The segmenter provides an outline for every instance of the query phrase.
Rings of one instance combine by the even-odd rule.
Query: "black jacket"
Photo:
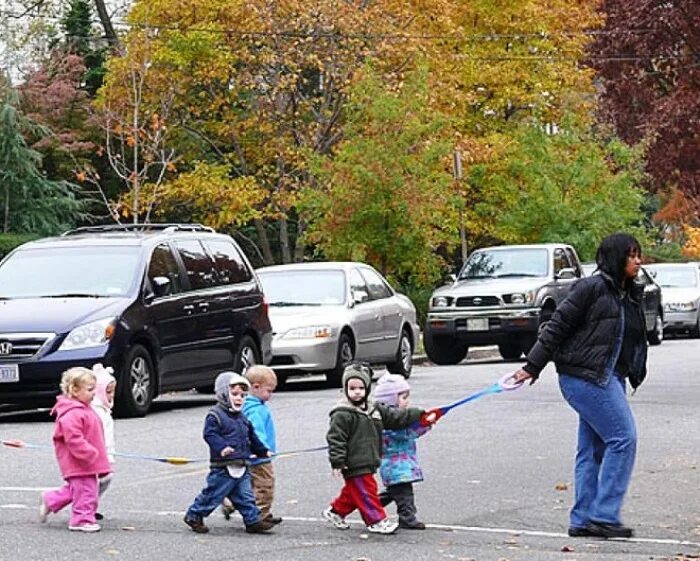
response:
[[[621,341],[622,298],[623,294],[610,277],[603,273],[579,280],[567,297],[558,307],[540,334],[536,343],[527,355],[526,371],[536,378],[550,360],[554,359],[557,372],[574,376],[603,385],[614,368]],[[630,383],[634,389],[641,384],[646,375],[647,342],[644,338],[635,345],[629,375]],[[640,314],[643,326],[644,320],[641,302],[643,287],[632,282],[629,296],[636,312]]]

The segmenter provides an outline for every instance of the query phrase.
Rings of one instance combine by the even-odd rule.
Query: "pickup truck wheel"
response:
[[[124,362],[124,368],[117,382],[117,398],[115,403],[116,415],[122,417],[144,417],[150,408],[155,391],[156,378],[155,371],[151,357],[146,348],[138,344],[132,346],[127,352]]]
[[[648,332],[647,337],[648,341],[650,345],[659,345],[662,343],[664,335],[663,334],[663,323],[660,312],[657,312],[652,330]]]
[[[468,350],[468,346],[457,342],[453,339],[446,337],[434,336],[427,331],[424,331],[424,344],[427,356],[435,365],[453,365],[457,364],[463,360],[467,354]]]
[[[498,345],[499,352],[504,360],[508,361],[514,361],[520,358],[522,351],[520,347],[519,343],[507,343]]]
[[[386,365],[389,372],[395,374],[399,374],[406,378],[410,377],[412,370],[412,363],[413,347],[409,333],[404,329],[401,334],[397,351],[394,362],[389,363]]]

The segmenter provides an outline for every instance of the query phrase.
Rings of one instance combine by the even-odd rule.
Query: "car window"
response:
[[[321,270],[317,269],[309,270],[289,268],[282,268],[269,270],[258,270],[258,274],[266,299],[271,307],[341,305],[346,302],[346,292],[345,276],[342,270]]]
[[[382,278],[374,271],[370,269],[364,268],[360,272],[365,279],[369,290],[370,298],[374,300],[391,297],[391,292]]]
[[[181,240],[176,242],[176,247],[185,267],[189,281],[191,290],[197,290],[212,287],[215,283],[215,276],[214,265],[211,259],[205,252],[201,244],[196,240]]]
[[[694,267],[677,266],[679,267],[660,267],[652,269],[655,274],[655,281],[662,287],[692,287],[697,286],[697,272]]]
[[[459,275],[459,280],[490,278],[500,278],[537,277],[546,276],[548,271],[548,250],[544,248],[509,248],[507,249],[486,249],[473,252],[465,263]]]
[[[174,256],[171,251],[170,247],[166,244],[161,244],[154,249],[148,267],[148,277],[152,284],[155,277],[164,277],[170,280],[170,289],[169,294],[176,294],[182,291],[182,287],[179,272],[179,268]]]
[[[558,274],[562,269],[570,267],[568,260],[562,248],[558,248],[554,250],[553,262],[554,268],[554,275]]]
[[[571,248],[565,248],[566,255],[570,264],[569,266],[575,270],[577,276],[579,277],[583,276],[582,271],[576,258],[575,254]]]
[[[240,253],[233,243],[221,240],[221,241],[210,240],[204,242],[214,260],[217,273],[218,284],[226,285],[250,281],[253,276]]]

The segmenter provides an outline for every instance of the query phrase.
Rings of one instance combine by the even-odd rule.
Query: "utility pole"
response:
[[[464,222],[464,210],[462,205],[460,203],[459,212],[459,225],[461,245],[461,250],[462,264],[467,260],[467,247],[466,234]],[[456,148],[453,155],[453,176],[458,185],[460,185],[463,175],[461,152]],[[459,191],[461,195],[461,189]]]

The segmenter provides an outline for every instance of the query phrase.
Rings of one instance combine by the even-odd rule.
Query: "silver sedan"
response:
[[[376,270],[366,264],[353,262],[322,262],[284,265],[260,268],[256,271],[263,286],[273,330],[272,365],[282,384],[288,376],[310,372],[324,372],[330,385],[340,386],[343,367],[351,360],[361,360],[376,364],[385,364],[390,372],[409,376],[412,369],[412,355],[418,335],[415,307],[407,297],[396,292]]]
[[[665,263],[648,265],[647,268],[656,281],[661,287],[664,306],[664,332],[677,332],[686,331],[695,337],[700,337],[700,271],[695,263]]]

